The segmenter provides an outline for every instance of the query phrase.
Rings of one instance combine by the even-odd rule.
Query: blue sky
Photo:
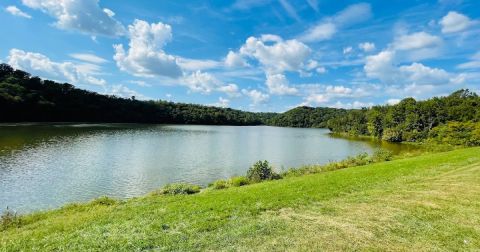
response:
[[[299,105],[357,108],[376,104],[395,103],[406,96],[421,99],[441,95],[463,88],[480,91],[480,2],[475,0],[387,1],[265,0],[211,1],[158,1],[76,0],[3,0],[0,4],[0,31],[3,35],[0,47],[0,61],[30,72],[41,77],[74,84],[79,87],[101,93],[140,99],[156,99],[230,107],[254,111],[284,111]]]

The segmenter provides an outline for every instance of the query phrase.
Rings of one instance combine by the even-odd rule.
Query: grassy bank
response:
[[[114,250],[259,250],[311,250],[315,249],[350,250],[480,250],[480,148],[469,148],[328,172],[303,176],[220,190],[212,190],[192,195],[165,196],[153,195],[126,201],[116,201],[100,199],[88,204],[66,206],[62,209],[25,216],[17,226],[0,232],[0,247],[7,251],[30,250]]]

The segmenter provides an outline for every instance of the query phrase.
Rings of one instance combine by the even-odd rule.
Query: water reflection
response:
[[[278,169],[298,166],[304,164],[324,163],[340,159],[363,152],[371,152],[383,144],[369,141],[360,141],[338,138],[330,136],[328,130],[268,127],[264,126],[254,127],[158,125],[107,124],[89,125],[43,124],[39,125],[0,125],[0,209],[8,206],[21,212],[57,207],[69,202],[84,201],[104,195],[123,198],[142,195],[167,183],[181,181],[204,185],[216,179],[245,174],[249,166],[257,160],[268,160]],[[383,146],[389,149],[393,146]]]

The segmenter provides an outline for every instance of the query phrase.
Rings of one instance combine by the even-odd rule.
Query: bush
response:
[[[249,183],[249,181],[246,177],[242,176],[236,176],[238,177],[233,177],[229,180],[229,184],[234,187],[238,187],[246,185],[250,184]]]
[[[448,122],[448,123],[436,127],[432,129],[429,135],[429,140],[435,143],[439,144],[443,144],[467,146],[480,146],[480,123],[476,122]]]
[[[376,162],[388,161],[392,160],[393,156],[393,153],[390,151],[383,149],[379,149],[375,151],[372,157],[373,161]]]
[[[273,168],[269,165],[268,161],[264,160],[266,161],[259,161],[257,162],[252,166],[250,168],[247,172],[247,179],[250,181],[255,183],[258,182],[266,180],[276,179],[280,178],[280,175],[276,174],[273,170]]]
[[[8,206],[7,208],[2,214],[0,217],[0,230],[5,230],[10,227],[17,226],[17,227],[21,225],[21,219],[17,214],[16,212],[9,210]]]
[[[229,187],[229,186],[226,180],[221,179],[216,181],[212,184],[213,189],[224,189]]]
[[[165,186],[156,193],[159,194],[170,195],[185,194],[194,194],[200,192],[201,187],[199,186],[186,183],[173,183]]]
[[[388,128],[386,129],[385,129],[383,133],[382,140],[384,140],[390,142],[401,142],[402,140],[402,131]]]
[[[100,197],[92,201],[91,203],[95,205],[104,205],[108,206],[113,205],[117,203],[117,200],[110,198],[106,196],[102,196],[104,197]]]

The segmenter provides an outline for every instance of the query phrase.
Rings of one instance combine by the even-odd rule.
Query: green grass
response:
[[[58,210],[24,216],[19,227],[12,227],[0,232],[0,247],[6,251],[32,250],[101,251],[169,250],[181,251],[214,250],[238,251],[331,250],[414,250],[480,250],[480,148],[469,148],[322,173],[303,176],[220,190],[209,190],[198,194],[170,196],[151,195],[126,201],[97,200],[87,204],[74,204]]]

